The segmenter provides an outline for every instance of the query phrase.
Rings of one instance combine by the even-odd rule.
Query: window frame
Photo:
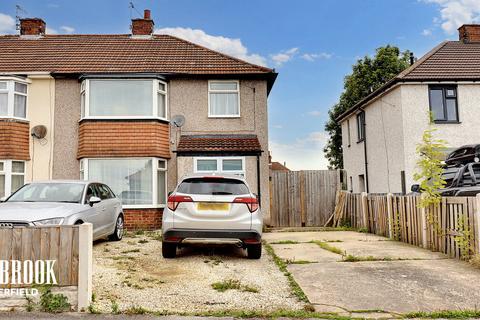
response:
[[[366,132],[365,127],[365,111],[361,111],[356,115],[357,131],[357,143],[363,142],[365,139]]]
[[[30,82],[26,80],[9,77],[5,78],[0,78],[0,82],[6,82],[6,89],[0,89],[0,93],[7,93],[7,114],[5,115],[0,114],[0,119],[12,119],[27,120],[28,116],[28,98],[29,86]],[[15,95],[20,95],[25,97],[25,117],[19,117],[14,115],[15,109]],[[26,85],[27,89],[26,93],[15,91],[15,83],[18,83]]]
[[[149,78],[98,78],[93,79],[86,79],[82,81],[80,95],[85,94],[84,113],[85,114],[81,114],[81,118],[80,121],[86,119],[97,119],[101,120],[110,119],[157,119],[162,120],[169,121],[168,108],[168,102],[169,98],[168,91],[168,83],[162,80]],[[152,111],[151,115],[145,116],[132,116],[128,115],[124,116],[90,116],[90,92],[91,82],[96,80],[105,81],[152,81]],[[158,94],[161,93],[165,95],[165,117],[160,117],[158,113]],[[160,90],[160,83],[165,86],[165,90]]]
[[[240,118],[241,116],[241,107],[240,86],[240,81],[238,80],[227,80],[223,79],[225,80],[208,80],[208,113],[208,117],[211,118]],[[210,94],[213,93],[237,93],[238,113],[239,114],[233,115],[215,115],[211,113],[211,103]],[[238,89],[234,90],[212,90],[210,86],[211,84],[216,82],[232,82],[236,83]]]
[[[447,84],[443,85],[429,85],[428,87],[429,109],[433,116],[432,106],[432,102],[431,91],[434,90],[442,90],[442,105],[443,109],[444,119],[436,120],[438,119],[433,119],[433,122],[437,124],[456,124],[460,123],[459,115],[458,94],[458,88],[456,84]],[[447,100],[454,100],[455,102],[456,120],[450,120],[444,118],[448,115],[447,107]],[[456,92],[454,97],[447,97],[446,91],[452,89]]]
[[[13,194],[12,189],[12,176],[23,176],[23,185],[25,185],[26,181],[25,182],[26,174],[26,161],[18,160],[2,159],[1,158],[0,163],[3,163],[3,171],[0,171],[0,174],[5,176],[5,181],[4,190],[5,192],[4,197],[7,198],[11,196]],[[13,162],[19,162],[23,163],[23,172],[12,172]]]
[[[225,174],[230,174],[239,175],[245,178],[246,176],[245,157],[233,156],[222,156],[220,157],[194,157],[194,173],[201,173],[210,174],[214,173]],[[223,171],[223,160],[242,160],[242,170],[229,170]],[[213,171],[214,170],[198,170],[198,160],[217,160],[217,170]]]
[[[162,204],[158,204],[158,171],[165,171],[165,203],[168,199],[168,160],[163,158],[153,157],[124,157],[120,158],[84,158],[80,160],[80,170],[84,169],[83,170],[83,181],[95,181],[89,178],[89,160],[152,160],[152,171],[151,175],[152,179],[152,204],[141,204],[131,205],[133,204],[125,205],[122,204],[122,208],[127,209],[134,209],[165,208],[168,203]],[[106,184],[102,182],[97,182],[107,186],[115,196],[115,197],[119,199],[118,195]],[[159,165],[159,161],[165,161],[165,167],[160,169]],[[82,179],[81,175],[79,179]]]

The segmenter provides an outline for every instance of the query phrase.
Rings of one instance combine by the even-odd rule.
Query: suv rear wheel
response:
[[[176,243],[167,242],[163,242],[162,240],[162,254],[163,258],[175,258],[176,255],[177,245]]]
[[[260,259],[262,252],[262,247],[261,243],[257,244],[253,244],[247,245],[247,257],[250,259]]]

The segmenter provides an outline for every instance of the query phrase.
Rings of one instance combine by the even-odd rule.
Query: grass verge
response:
[[[425,312],[414,312],[403,315],[404,318],[419,318],[438,319],[442,318],[443,319],[457,319],[480,318],[480,310],[443,310],[445,311]]]

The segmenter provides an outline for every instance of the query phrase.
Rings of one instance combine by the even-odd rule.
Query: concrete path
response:
[[[278,256],[291,263],[288,268],[318,312],[336,312],[358,316],[354,311],[380,310],[393,314],[417,311],[427,311],[470,309],[478,309],[480,305],[480,271],[463,262],[447,258],[443,255],[374,235],[347,231],[332,232],[277,232],[264,234],[264,239],[271,244]],[[373,261],[349,262],[342,261],[342,255],[325,250],[311,241],[321,241],[358,260],[375,260]]]

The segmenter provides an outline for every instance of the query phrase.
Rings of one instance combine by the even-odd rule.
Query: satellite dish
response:
[[[182,115],[176,115],[171,119],[171,123],[175,125],[177,127],[182,127],[185,123],[185,117]]]
[[[34,127],[33,127],[31,131],[31,135],[36,138],[38,139],[42,139],[46,136],[47,130],[47,128],[43,125],[38,125]]]

